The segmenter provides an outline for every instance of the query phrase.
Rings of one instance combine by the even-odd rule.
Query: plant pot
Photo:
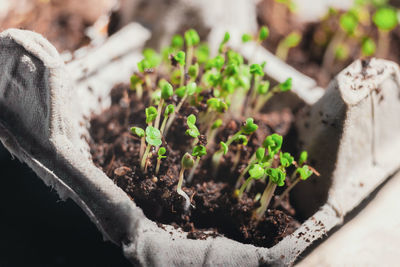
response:
[[[89,56],[86,61],[69,68],[77,73],[87,68],[87,75],[83,77],[73,91],[64,65],[54,48],[38,34],[20,30],[7,30],[0,35],[1,84],[0,91],[0,138],[10,152],[29,165],[47,185],[54,187],[62,199],[71,198],[83,209],[107,239],[122,247],[125,255],[133,263],[145,266],[230,265],[246,266],[269,265],[274,266],[291,265],[296,259],[312,242],[325,236],[328,231],[342,222],[343,216],[355,207],[378,185],[399,168],[400,160],[394,156],[400,147],[400,141],[397,137],[400,130],[400,124],[394,114],[400,113],[398,75],[399,69],[397,65],[388,61],[372,59],[369,63],[356,61],[337,76],[323,95],[315,104],[308,106],[298,121],[299,137],[309,151],[322,175],[294,190],[294,196],[300,203],[299,207],[308,217],[300,228],[271,248],[264,248],[242,244],[224,237],[208,238],[204,240],[189,240],[183,231],[167,225],[162,229],[145,217],[141,209],[91,161],[87,143],[80,137],[87,134],[86,124],[91,111],[98,112],[109,104],[108,94],[112,84],[118,81],[113,75],[120,77],[122,68],[119,62],[90,63],[106,52],[106,46]],[[135,65],[132,60],[148,34],[140,29],[132,36],[136,44],[136,53],[128,54],[128,60],[121,58],[127,68]],[[373,103],[374,122],[371,119],[371,98]],[[377,88],[381,89],[378,95],[374,92]],[[317,100],[305,99],[305,103]],[[299,91],[299,95],[308,95]],[[373,150],[375,157],[370,156]],[[310,197],[310,203],[305,200]]]

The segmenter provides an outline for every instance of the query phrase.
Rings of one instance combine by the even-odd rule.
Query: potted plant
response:
[[[97,81],[98,87],[86,87],[72,96],[73,102],[65,101],[71,91],[64,88],[69,85],[63,64],[52,46],[36,34],[15,30],[2,32],[0,39],[5,62],[2,67],[6,83],[1,89],[0,138],[10,151],[33,168],[46,183],[55,187],[61,198],[70,197],[80,205],[107,239],[123,247],[125,255],[134,263],[145,265],[231,264],[242,265],[289,265],[315,240],[321,238],[333,227],[341,223],[343,216],[353,208],[398,167],[400,162],[390,155],[399,147],[395,137],[400,127],[393,123],[393,116],[399,109],[397,94],[398,65],[383,60],[357,61],[339,75],[316,104],[304,108],[301,113],[295,114],[299,140],[309,153],[298,153],[295,164],[292,155],[282,152],[282,136],[270,133],[257,138],[257,131],[269,123],[260,114],[252,112],[269,98],[268,94],[289,90],[293,81],[289,79],[269,89],[260,64],[245,65],[238,53],[228,50],[229,35],[225,35],[220,45],[220,54],[197,65],[192,55],[196,55],[198,64],[201,60],[201,51],[195,31],[190,31],[185,35],[186,52],[182,51],[182,38],[176,37],[173,42],[168,73],[174,75],[155,80],[150,70],[159,58],[153,51],[147,50],[139,64],[139,73],[132,77],[130,86],[106,87]],[[238,99],[255,103],[236,107],[239,112],[253,114],[248,118],[236,114],[234,102],[229,106],[223,96],[232,89],[226,80],[239,73],[235,68],[247,70],[244,76],[253,80],[239,86],[249,85],[249,98],[242,94]],[[295,202],[300,203],[296,208],[305,216],[301,224],[290,218],[290,203],[287,198],[288,191]],[[209,219],[203,222],[203,228],[214,228],[231,238],[221,236],[209,231],[199,231],[194,228],[202,225],[193,215]],[[201,95],[199,77],[220,91]],[[314,172],[313,165],[322,176],[311,182],[301,182],[294,187],[290,185],[307,178]],[[276,225],[278,236],[272,237],[269,232],[257,231],[259,225],[266,227]],[[231,216],[234,225],[215,224],[221,215]],[[293,179],[284,179],[291,165],[295,166]],[[89,131],[85,124],[92,109],[94,113]],[[245,180],[240,179],[241,170],[235,161],[240,158]],[[151,89],[154,96],[150,103],[158,103],[153,107],[148,104]],[[226,181],[236,169],[237,177],[232,181]],[[88,142],[80,138],[82,134],[93,139]],[[294,230],[284,238],[288,225]],[[250,225],[235,223],[234,217]],[[20,73],[24,74],[24,84],[18,79]],[[148,86],[143,94],[140,90],[146,82]],[[275,189],[289,182],[287,189]],[[370,120],[380,115],[386,120]],[[176,228],[162,222],[175,222]],[[98,102],[99,95],[109,100]],[[14,66],[18,67],[18,72],[10,73]],[[193,108],[209,111],[201,114]],[[360,115],[369,119],[367,123],[360,119]],[[111,152],[111,159],[107,159],[107,149]],[[176,141],[166,141],[171,135]],[[251,240],[243,235],[247,230]],[[106,139],[112,140],[108,149]],[[149,220],[150,215],[160,222]],[[190,180],[182,187],[184,179]],[[205,140],[217,140],[206,144]],[[388,101],[380,106],[379,101]]]

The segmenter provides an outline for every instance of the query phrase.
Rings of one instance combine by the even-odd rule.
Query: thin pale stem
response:
[[[198,166],[200,161],[200,157],[196,157],[196,160],[189,174],[189,175],[186,180],[189,183],[191,183],[192,180],[195,172]]]
[[[161,162],[161,158],[158,158],[157,161],[156,169],[155,174],[158,175],[160,167]]]
[[[164,116],[164,118],[160,128],[160,132],[162,136],[163,135],[165,128],[168,117],[169,116]]]
[[[187,94],[185,94],[183,98],[181,100],[176,108],[174,113],[172,114],[171,115],[168,120],[167,124],[165,128],[165,136],[167,136],[167,134],[169,130],[169,129],[173,122],[176,116],[176,115],[179,111],[185,101],[187,97]]]
[[[184,173],[185,169],[182,167],[180,171],[178,184],[177,187],[177,193],[183,197],[184,197],[185,201],[185,203],[184,210],[187,211],[189,209],[190,205],[190,199],[188,195],[182,190],[182,185],[184,177]]]
[[[254,178],[250,177],[242,184],[242,185],[239,190],[239,194],[238,195],[239,199],[241,198],[243,193],[247,186],[252,180]]]
[[[188,46],[187,52],[186,63],[187,68],[189,68],[191,66],[193,57],[193,46]]]
[[[145,138],[144,135],[141,139],[140,152],[140,158],[144,157],[143,156],[143,154],[145,150]]]
[[[158,106],[157,112],[157,116],[154,123],[154,127],[158,129],[161,116],[162,108],[164,104],[164,100],[165,99],[161,98]]]
[[[180,64],[180,70],[181,74],[180,79],[180,87],[184,86],[185,76],[185,70],[184,66],[181,66]]]
[[[256,153],[253,153],[253,154],[250,159],[249,162],[249,163],[246,167],[241,173],[238,179],[237,180],[235,187],[236,188],[240,187],[239,186],[243,181],[243,179],[246,174],[249,170],[251,166],[254,162],[256,158]]]
[[[143,94],[143,89],[142,84],[138,83],[137,82],[136,89],[136,95],[138,99],[141,99]]]
[[[144,171],[145,171],[145,168],[149,152],[150,152],[151,145],[147,145],[146,149],[143,155],[141,163],[141,170]]]
[[[270,180],[269,180],[268,184],[264,191],[260,201],[261,205],[256,211],[255,216],[258,221],[265,213],[269,205],[277,185]]]

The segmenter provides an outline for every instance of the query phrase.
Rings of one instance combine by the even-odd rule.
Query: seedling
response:
[[[179,175],[179,179],[177,187],[177,193],[183,197],[184,197],[185,201],[185,203],[184,210],[187,211],[188,210],[190,206],[190,202],[191,202],[189,197],[182,189],[182,185],[184,178],[184,171],[188,169],[190,169],[194,166],[194,162],[193,157],[188,153],[184,153],[186,154],[182,157],[181,164],[181,169]]]
[[[375,42],[370,38],[369,37],[365,37],[362,42],[362,48],[361,46],[362,51],[362,55],[365,57],[369,57],[375,54],[376,48]]]
[[[190,172],[188,177],[187,180],[188,183],[191,183],[192,179],[197,168],[200,162],[201,157],[205,156],[207,154],[206,147],[202,145],[198,145],[193,147],[192,156],[196,158],[194,165]]]
[[[187,117],[187,125],[189,128],[190,129],[186,130],[185,134],[190,136],[194,138],[193,146],[195,146],[198,142],[198,138],[200,134],[200,133],[196,125],[195,126],[196,120],[196,116],[192,114]]]
[[[220,44],[219,49],[219,53],[221,54],[225,53],[227,49],[226,46],[226,45],[230,38],[230,34],[227,32],[226,32],[222,41]]]
[[[335,58],[337,58],[339,52],[339,58],[341,53],[339,46],[343,44],[345,43],[347,37],[354,36],[358,26],[359,20],[357,14],[354,10],[349,10],[349,11],[341,15],[339,21],[339,28],[334,35],[327,48],[324,54],[323,61],[322,65],[324,69],[330,70],[334,62]],[[337,51],[338,47],[339,47],[339,51]]]
[[[186,31],[184,35],[185,40],[187,48],[187,58],[186,65],[189,66],[192,64],[193,58],[193,54],[194,46],[196,46],[199,44],[200,40],[200,38],[198,34],[194,29],[189,29],[191,30]]]
[[[162,135],[164,134],[164,130],[168,119],[170,115],[174,113],[175,111],[175,106],[171,104],[169,104],[165,109],[164,114],[164,118],[160,128],[160,131]]]
[[[182,87],[184,86],[185,78],[185,59],[186,55],[185,52],[181,51],[180,51],[174,56],[174,60],[179,64],[180,72],[180,87]]]
[[[143,129],[139,127],[132,127],[131,129],[131,133],[138,136],[140,139],[141,137],[140,154],[139,153],[141,159],[142,158],[144,153],[145,147],[145,133]]]
[[[220,161],[223,155],[226,155],[228,151],[229,147],[230,144],[235,141],[239,139],[242,134],[246,135],[250,135],[255,132],[258,128],[258,125],[254,123],[254,119],[252,118],[248,118],[244,124],[238,132],[236,133],[225,142],[220,142],[220,149],[216,152],[214,154],[212,158],[212,162],[214,175],[217,173]]]
[[[164,158],[166,158],[166,156],[164,156],[166,152],[166,149],[164,147],[160,147],[157,153],[158,157],[157,158],[157,163],[155,172],[157,176],[158,175],[160,167],[161,161]]]
[[[306,164],[308,155],[306,151],[303,151],[300,156],[297,167],[291,178],[290,184],[280,196],[275,200],[274,207],[275,208],[279,206],[281,202],[288,194],[298,182],[307,180],[310,177],[314,174],[318,176],[320,175],[316,170]]]
[[[188,96],[191,96],[196,92],[197,86],[195,82],[191,82],[193,83],[190,83],[186,86],[181,87],[176,90],[176,93],[181,95],[181,99],[175,110],[174,114],[173,112],[172,114],[168,120],[165,131],[165,135],[167,135],[168,131],[174,120],[176,115],[177,114],[184,103]]]
[[[289,52],[290,49],[295,47],[299,45],[301,41],[302,37],[300,33],[296,31],[294,32],[292,32],[286,37],[281,41],[279,43],[277,47],[276,54],[278,57],[284,61],[286,61],[288,56]]]
[[[136,91],[137,98],[140,99],[142,98],[143,92],[143,85],[142,87],[143,82],[142,78],[140,78],[137,74],[133,74],[130,79],[131,83],[130,82],[131,88],[131,89]]]
[[[161,98],[159,102],[157,112],[157,116],[155,120],[154,127],[157,128],[159,127],[160,118],[163,106],[165,102],[165,100],[168,100],[173,94],[174,93],[172,85],[165,80],[161,80],[160,79],[159,86],[161,89]]]
[[[160,131],[156,128],[152,126],[147,126],[146,128],[145,135],[145,139],[147,143],[147,146],[142,158],[141,164],[141,168],[146,174],[147,170],[149,153],[152,146],[157,147],[161,145],[162,144]]]
[[[377,26],[379,34],[377,53],[377,56],[382,57],[386,57],[389,49],[389,33],[396,27],[398,23],[397,12],[396,10],[390,7],[382,7],[377,10],[373,16],[373,23]]]
[[[151,126],[153,122],[156,118],[158,113],[157,114],[157,109],[155,107],[151,106],[145,109],[146,119],[146,123],[150,126]]]
[[[284,82],[280,83],[272,88],[273,89],[269,90],[269,82],[266,82],[259,85],[258,90],[259,96],[257,99],[255,106],[252,113],[256,113],[260,112],[261,108],[265,106],[265,105],[271,98],[271,97],[280,92],[286,92],[291,90],[292,88],[292,78],[287,78]]]

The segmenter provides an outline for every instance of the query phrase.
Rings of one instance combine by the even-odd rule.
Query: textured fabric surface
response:
[[[123,247],[126,257],[134,263],[147,266],[255,266],[263,264],[274,266],[289,265],[315,240],[321,238],[333,227],[341,223],[343,216],[363,199],[375,186],[386,178],[388,173],[371,172],[366,178],[366,188],[354,187],[354,181],[358,182],[359,174],[364,176],[376,167],[369,162],[361,165],[363,172],[354,172],[348,177],[340,171],[340,166],[346,164],[334,158],[324,163],[334,169],[326,179],[333,182],[319,185],[329,191],[328,202],[321,203],[322,207],[293,234],[288,236],[275,246],[269,249],[247,245],[222,237],[194,240],[187,239],[185,233],[166,225],[164,230],[145,217],[141,209],[99,169],[95,167],[85,151],[86,146],[79,136],[84,127],[79,123],[87,110],[86,103],[92,103],[90,94],[75,91],[64,65],[54,48],[39,35],[31,32],[13,29],[0,33],[0,139],[10,152],[29,165],[43,180],[46,184],[55,188],[62,199],[72,198],[88,215],[107,239]],[[368,80],[356,79],[363,72],[358,61],[347,69],[333,82],[323,98],[310,108],[310,114],[319,114],[320,109],[336,119],[338,130],[333,138],[338,140],[334,153],[350,153],[345,151],[354,147],[365,153],[366,148],[352,145],[352,136],[364,130],[364,125],[358,123],[360,114],[370,112],[364,101],[373,89],[349,97],[345,94],[357,83],[364,85],[375,83],[391,96],[399,86],[392,81],[399,69],[396,65],[383,61],[375,61],[368,71],[375,74]],[[299,132],[315,137],[305,143],[312,149],[326,141],[327,128],[321,124],[320,120],[315,120],[315,131],[311,134],[305,130]],[[378,163],[392,171],[399,166],[399,160],[381,158]],[[382,116],[398,110],[399,104],[392,99],[388,109],[382,109]],[[344,198],[339,189],[352,194],[354,198]],[[310,188],[308,193],[312,193],[322,188]],[[378,75],[376,70],[383,67],[383,72]],[[323,153],[332,153],[327,146]],[[82,90],[90,90],[85,87],[78,87]],[[306,236],[301,236],[299,232],[305,232]],[[340,179],[340,186],[334,182]],[[100,78],[93,75],[90,79]],[[142,34],[138,31],[137,39]],[[315,222],[322,222],[323,227]],[[348,78],[347,71],[353,79]],[[346,154],[340,154],[346,159]]]

